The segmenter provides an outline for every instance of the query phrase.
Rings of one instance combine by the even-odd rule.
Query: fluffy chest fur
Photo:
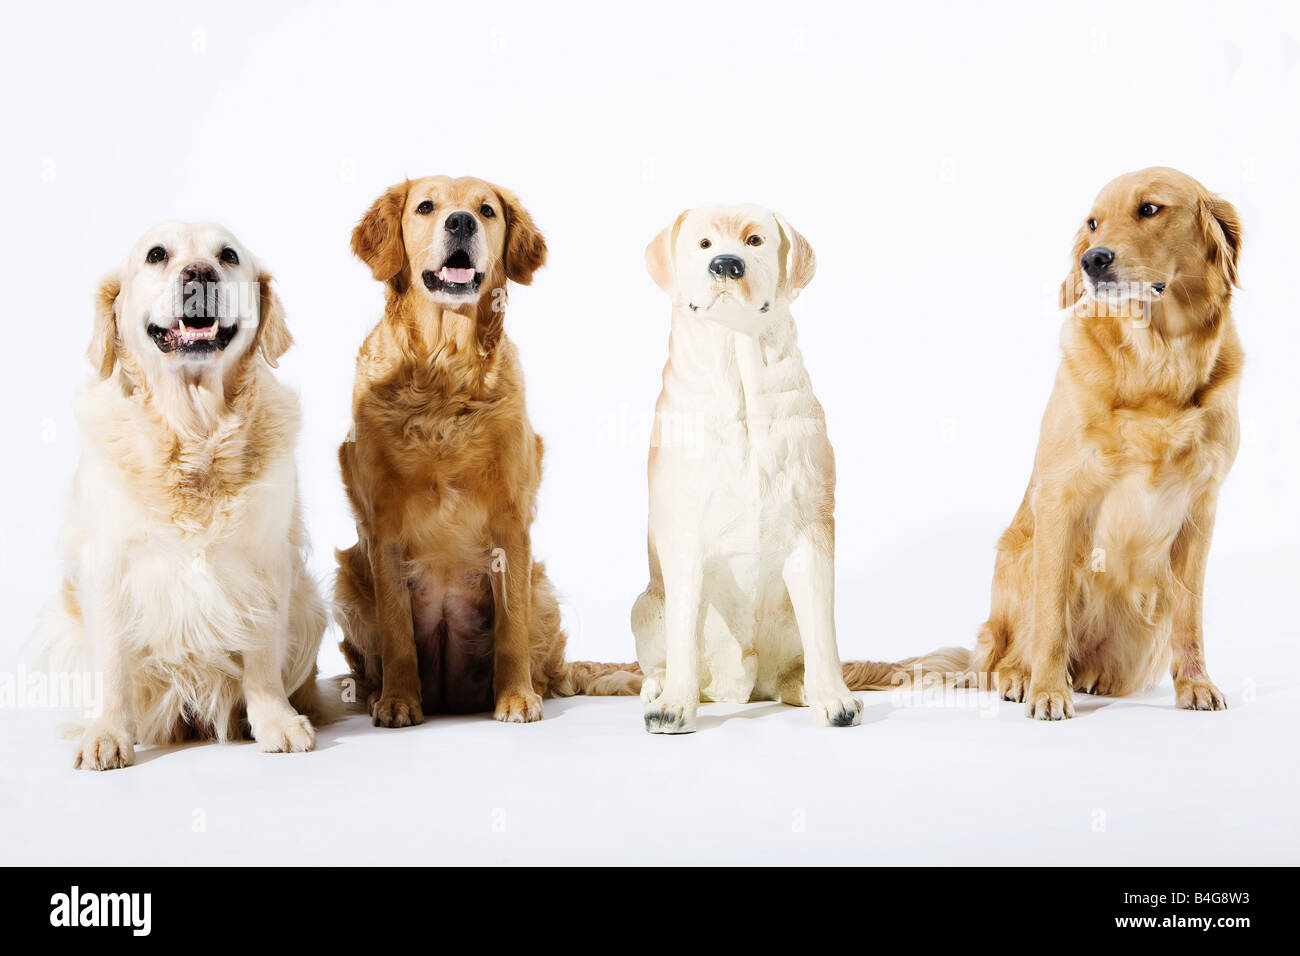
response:
[[[1236,386],[1241,354],[1226,314],[1219,329],[1166,337],[1155,327],[1135,327],[1112,320],[1067,326],[1064,379],[1080,415],[1077,425],[1085,437],[1081,447],[1088,477],[1099,489],[1081,546],[1081,560],[1105,575],[1099,583],[1113,588],[1154,587],[1168,583],[1171,550],[1196,501],[1214,494],[1226,475],[1237,448]]]
[[[489,356],[480,354],[469,318],[445,311],[436,328],[385,321],[371,334],[359,357],[354,403],[355,435],[343,452],[353,472],[362,479],[349,484],[357,506],[375,525],[397,531],[408,560],[418,561],[425,555],[439,554],[441,563],[462,563],[481,570],[490,549],[490,521],[501,507],[531,514],[540,477],[540,445],[529,426],[524,405],[522,376],[513,344],[503,335]]]
[[[200,431],[161,416],[153,396],[141,391],[125,394],[114,380],[96,384],[83,393],[77,410],[86,444],[74,485],[69,541],[79,581],[93,576],[113,599],[104,610],[128,639],[162,661],[198,657],[222,661],[254,639],[284,598],[269,591],[293,570],[301,541],[295,521],[297,504],[292,449],[298,418],[297,404],[289,393],[267,376],[254,379]],[[131,627],[131,622],[144,616],[151,622],[148,628]]]
[[[737,334],[719,326],[678,314],[674,320],[669,359],[657,408],[650,463],[653,514],[697,530],[698,537],[719,554],[766,555],[776,560],[789,548],[799,529],[830,514],[833,509],[833,459],[823,417],[795,341],[793,322],[788,315],[776,317],[769,331],[758,337]]]

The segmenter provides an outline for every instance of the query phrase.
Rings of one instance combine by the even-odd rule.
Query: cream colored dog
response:
[[[150,230],[101,287],[90,357],[98,375],[76,405],[84,445],[67,514],[64,589],[48,608],[41,628],[48,666],[60,672],[104,674],[101,710],[82,736],[75,765],[95,770],[131,765],[135,743],[159,744],[195,737],[228,738],[249,729],[263,751],[310,751],[315,740],[312,723],[298,712],[315,702],[315,660],[327,617],[303,560],[307,539],[300,520],[294,450],[299,418],[298,399],[269,372],[291,341],[270,277],[232,235],[220,226],[168,223]]]
[[[811,705],[819,721],[838,726],[858,724],[862,707],[845,683],[837,650],[834,621],[834,460],[823,417],[799,351],[789,305],[814,276],[815,258],[809,243],[778,215],[753,205],[687,210],[649,245],[646,255],[650,275],[674,300],[669,354],[657,407],[649,463],[649,585],[631,615],[644,679],[642,694],[646,729],[654,734],[694,732],[698,701],[780,700],[795,705]]]

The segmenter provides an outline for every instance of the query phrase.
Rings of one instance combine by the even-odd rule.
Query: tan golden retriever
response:
[[[1149,687],[1171,663],[1178,706],[1200,710],[1224,710],[1226,701],[1207,675],[1202,630],[1203,583],[1218,493],[1234,459],[1239,441],[1237,398],[1243,354],[1229,309],[1241,245],[1241,228],[1234,207],[1179,170],[1154,168],[1121,176],[1102,189],[1075,240],[1072,268],[1060,291],[1068,316],[1062,334],[1063,358],[1044,418],[1032,477],[1019,511],[999,543],[989,619],[980,632],[972,670],[1009,700],[1024,701],[1028,717],[1053,721],[1074,716],[1071,688],[1092,694],[1123,695]]]
[[[500,721],[527,722],[541,719],[543,695],[636,694],[640,676],[617,665],[566,664],[558,602],[541,564],[533,562],[530,533],[541,475],[543,445],[528,421],[519,355],[503,329],[507,280],[527,285],[546,259],[546,241],[513,193],[478,179],[431,177],[399,183],[379,197],[352,233],[352,250],[386,286],[386,312],[360,349],[353,396],[354,434],[339,448],[343,478],[357,523],[358,544],[337,554],[336,612],[345,635],[341,645],[378,726],[397,727],[420,723],[426,713],[492,711]]]
[[[294,752],[312,750],[315,730],[305,713],[319,713],[313,674],[327,615],[304,560],[308,540],[300,517],[294,449],[300,414],[297,398],[270,371],[292,342],[269,274],[234,236],[216,224],[164,223],[147,232],[99,291],[90,359],[97,373],[76,406],[84,446],[66,516],[64,586],[41,620],[46,665],[59,673],[103,673],[103,697],[80,742],[75,765],[93,770],[131,765],[136,744],[163,744],[196,737],[229,738],[250,730],[263,751]]]

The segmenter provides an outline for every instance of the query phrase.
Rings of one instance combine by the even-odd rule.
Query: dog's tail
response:
[[[604,663],[580,661],[564,663],[560,674],[555,677],[550,686],[550,693],[558,698],[578,695],[601,696],[635,696],[641,691],[642,673],[637,663]]]
[[[970,665],[971,653],[968,649],[959,647],[945,647],[926,655],[906,659],[895,663],[879,662],[847,662],[843,664],[843,676],[850,690],[859,691],[891,690],[916,682],[929,675],[938,675],[945,684],[961,685],[966,681]]]

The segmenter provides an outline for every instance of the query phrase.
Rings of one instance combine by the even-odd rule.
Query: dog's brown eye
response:
[[[1151,203],[1144,203],[1139,207],[1138,212],[1139,216],[1143,218],[1149,218],[1154,216],[1160,211],[1161,207]]]
[[[416,208],[415,212],[420,215],[429,215],[434,209],[434,204],[428,200],[424,200]]]
[[[706,238],[700,240],[699,244],[700,248],[705,249],[710,248],[711,244],[710,240]]]
[[[1087,225],[1090,231],[1095,231],[1098,226],[1098,222],[1095,218],[1088,220]]]
[[[167,254],[165,248],[161,246],[155,246],[149,250],[146,257],[146,261],[151,264],[161,262],[166,258]]]
[[[749,246],[760,246],[763,241],[762,237],[757,235],[752,235],[746,240]]]
[[[240,261],[238,254],[231,247],[226,247],[221,251],[220,258],[222,262],[232,266],[239,265]]]
[[[485,218],[489,219],[495,217],[495,211],[489,204],[483,204],[480,208],[480,214]]]

